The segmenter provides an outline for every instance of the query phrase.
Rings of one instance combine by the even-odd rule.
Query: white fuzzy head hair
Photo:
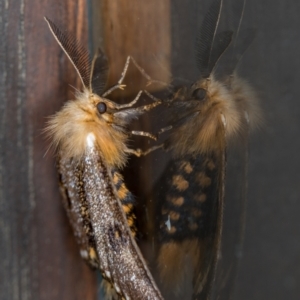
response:
[[[126,127],[129,121],[138,116],[142,110],[132,109],[119,110],[123,107],[103,97],[99,96],[103,94],[107,78],[108,68],[108,62],[103,52],[99,49],[91,65],[89,55],[85,48],[81,45],[71,36],[65,32],[61,31],[51,20],[45,18],[48,25],[55,38],[74,66],[81,79],[84,89],[82,93],[77,93],[75,99],[67,102],[59,112],[52,116],[47,125],[46,131],[48,136],[52,139],[52,143],[60,152],[65,158],[73,158],[77,160],[81,159],[85,153],[87,144],[87,135],[92,134],[95,138],[95,146],[102,155],[104,160],[109,166],[116,167],[120,167],[124,165],[126,161],[126,143],[127,137]]]
[[[171,102],[175,111],[174,124],[175,129],[167,142],[167,146],[172,147],[175,155],[181,156],[187,154],[193,154],[206,153],[211,151],[215,151],[224,147],[227,139],[234,135],[238,131],[240,121],[238,117],[236,105],[232,100],[228,89],[214,78],[213,71],[218,61],[231,42],[233,33],[232,31],[217,32],[223,0],[214,0],[204,18],[196,39],[196,63],[201,75],[200,79],[193,84],[190,88],[184,88],[180,89]],[[179,93],[180,97],[177,97]]]
[[[62,153],[64,157],[80,160],[85,153],[86,149],[86,139],[89,134],[93,134],[95,138],[95,145],[102,154],[103,158],[109,166],[122,167],[126,160],[126,144],[127,136],[125,127],[130,119],[135,116],[131,114],[126,114],[126,110],[122,111],[122,116],[125,118],[120,118],[120,113],[116,112],[116,107],[115,103],[85,90],[83,93],[78,93],[75,100],[71,100],[66,103],[61,110],[51,117],[46,129],[48,136],[51,137],[54,146]]]
[[[174,99],[173,104],[175,110],[180,110],[181,112],[177,113],[178,127],[175,119],[174,122],[175,131],[171,134],[169,143],[173,147],[175,154],[181,156],[190,153],[207,153],[211,151],[215,151],[223,147],[224,143],[236,135],[239,131],[241,123],[241,118],[237,106],[228,89],[220,82],[214,79],[214,76],[208,79],[202,79],[193,84],[190,89],[186,89],[182,98],[178,100]]]

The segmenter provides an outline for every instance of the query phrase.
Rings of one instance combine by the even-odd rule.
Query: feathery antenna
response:
[[[214,41],[220,17],[221,10],[223,1],[221,0],[215,0],[211,5],[206,15],[205,16],[200,29],[198,37],[196,40],[196,59],[197,65],[201,73],[204,78],[208,78],[211,72],[209,69],[211,58],[211,54]]]
[[[90,60],[88,51],[79,43],[76,40],[76,39],[69,34],[59,29],[51,20],[46,17],[44,18],[48,25],[51,31],[58,43],[64,51],[74,66],[85,88],[89,88],[90,74]]]

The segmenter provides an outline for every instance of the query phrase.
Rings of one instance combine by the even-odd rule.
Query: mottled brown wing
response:
[[[83,165],[76,163],[71,159],[66,160],[59,157],[57,165],[59,175],[60,191],[62,196],[63,204],[67,214],[80,250],[80,255],[94,268],[99,268],[99,259],[97,254],[94,234],[91,222],[89,210],[85,195],[83,184]]]
[[[152,277],[136,243],[131,233],[120,201],[117,196],[117,191],[114,185],[111,171],[107,167],[98,151],[93,145],[89,145],[85,156],[79,164],[75,162],[61,160],[61,164],[68,167],[63,167],[64,175],[67,179],[65,183],[68,195],[72,202],[80,202],[80,199],[85,199],[89,216],[89,222],[91,226],[93,242],[95,244],[96,254],[99,259],[99,267],[104,278],[111,282],[116,292],[126,299],[163,299]],[[78,231],[74,225],[76,236]]]

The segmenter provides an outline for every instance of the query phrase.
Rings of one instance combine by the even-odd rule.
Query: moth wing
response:
[[[158,193],[154,196],[159,204],[156,214],[160,216],[157,224],[159,235],[157,242],[157,265],[165,299],[209,299],[216,273],[216,267],[220,246],[222,223],[224,192],[225,162],[225,150],[217,153],[200,154],[196,155],[192,154],[172,159],[159,179],[155,189]]]
[[[95,238],[97,253],[100,259],[99,264],[100,269],[104,277],[111,282],[117,292],[127,299],[162,299],[159,291],[136,243],[132,236],[123,210],[112,181],[111,174],[103,160],[100,153],[91,142],[87,148],[85,156],[83,160],[83,183],[85,195],[89,208],[92,226]]]
[[[81,256],[94,268],[99,268],[99,262],[98,257],[96,254],[96,249],[90,217],[85,197],[83,197],[84,193],[82,182],[83,169],[81,163],[79,164],[71,159],[64,159],[62,155],[60,155],[57,163],[57,167],[59,175],[59,183],[64,207],[67,213],[74,235],[79,246]]]
[[[83,85],[87,88],[89,87],[90,75],[90,59],[89,54],[85,47],[82,46],[73,36],[68,33],[61,30],[56,24],[46,17],[45,16],[45,21],[46,21],[53,35],[74,66],[76,70],[79,75]]]
[[[108,73],[109,69],[108,62],[107,58],[104,53],[99,47],[98,50],[92,62],[91,72],[90,83],[90,90],[94,93],[100,96],[102,95],[106,86],[108,78]]]
[[[234,295],[236,282],[243,249],[245,225],[246,220],[247,188],[248,158],[248,139],[245,139],[237,149],[231,149],[227,156],[226,176],[225,191],[226,189],[225,200],[223,230],[221,244],[220,255],[217,266],[216,275],[213,291],[213,299],[232,299]]]
[[[221,244],[223,221],[225,179],[226,157],[225,149],[214,154],[214,160],[216,168],[214,175],[215,185],[211,187],[210,194],[209,192],[207,201],[210,201],[211,211],[210,209],[211,214],[208,222],[206,225],[209,234],[204,243],[202,250],[201,258],[199,261],[195,274],[193,282],[193,299],[213,299],[212,294],[217,273],[217,267],[221,249]]]

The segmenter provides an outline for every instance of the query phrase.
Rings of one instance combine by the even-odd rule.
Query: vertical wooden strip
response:
[[[170,0],[164,0],[143,1],[135,0],[129,1],[107,0],[103,0],[101,11],[102,27],[105,49],[110,62],[110,73],[109,84],[114,84],[119,78],[127,56],[133,56],[152,78],[167,82],[170,80],[170,56],[171,48],[170,25]],[[127,90],[130,95],[137,92],[140,87],[142,80],[140,73],[133,67],[128,70],[128,78],[134,82],[134,87]]]
[[[45,141],[42,131],[45,126],[46,117],[58,110],[64,101],[72,97],[73,91],[67,84],[76,85],[77,75],[49,31],[43,19],[44,14],[58,21],[68,30],[75,34],[83,44],[87,44],[86,23],[86,3],[82,0],[62,2],[32,1],[25,0],[13,1],[8,0],[0,2],[0,28],[1,32],[0,53],[0,138],[1,151],[0,162],[0,299],[96,299],[96,286],[95,275],[81,259],[60,201],[54,158],[50,151],[45,157],[49,143]]]

